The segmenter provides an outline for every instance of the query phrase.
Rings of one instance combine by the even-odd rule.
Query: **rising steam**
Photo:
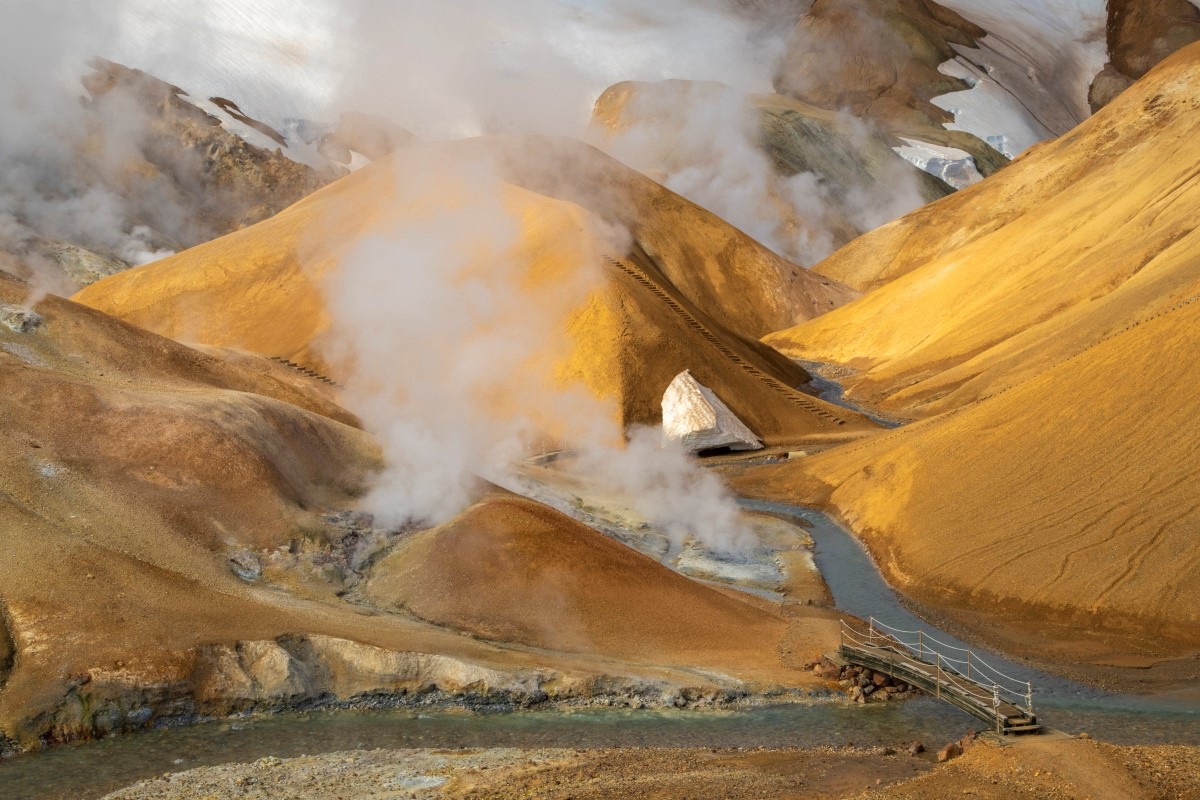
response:
[[[584,135],[595,98],[618,80],[719,81],[733,88],[700,110],[685,145],[689,158],[667,178],[670,185],[780,251],[810,262],[830,248],[818,229],[800,236],[785,223],[791,217],[819,218],[824,200],[811,175],[775,184],[742,108],[729,100],[739,93],[768,90],[787,25],[767,25],[719,0],[506,0],[450,0],[438,3],[337,0],[66,3],[54,8],[28,0],[7,14],[0,47],[0,250],[36,233],[103,248],[136,263],[163,251],[139,222],[149,217],[182,240],[190,220],[163,195],[129,196],[112,190],[126,173],[145,123],[132,108],[114,108],[100,117],[100,132],[80,123],[78,77],[88,56],[99,55],[143,69],[199,95],[233,95],[247,114],[283,129],[297,117],[328,120],[349,109],[379,114],[430,140],[495,132]],[[677,533],[685,530],[723,548],[738,545],[737,512],[715,478],[694,469],[689,460],[636,433],[627,449],[614,448],[613,412],[552,374],[562,319],[582,303],[598,283],[597,255],[621,232],[587,230],[588,245],[554,268],[531,295],[519,198],[485,161],[453,164],[427,154],[395,161],[398,201],[414,211],[394,228],[362,240],[324,282],[332,323],[323,346],[331,359],[350,367],[348,400],[383,444],[388,466],[366,502],[384,520],[443,520],[467,504],[478,476],[501,481],[522,458],[548,441],[582,450],[581,468],[640,496],[646,515]]]

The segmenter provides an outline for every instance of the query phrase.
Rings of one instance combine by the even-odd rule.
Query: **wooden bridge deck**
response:
[[[948,702],[984,722],[1000,734],[1034,733],[1041,730],[1032,705],[1033,686],[1000,673],[971,651],[943,644],[920,632],[897,631],[889,629],[872,619],[868,631],[857,630],[843,623],[842,641],[837,654],[840,660],[886,674]],[[916,641],[907,641],[904,634],[916,634]]]

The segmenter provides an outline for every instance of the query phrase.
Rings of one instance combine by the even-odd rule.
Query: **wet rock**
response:
[[[877,687],[884,687],[890,681],[890,677],[886,674],[877,672],[872,675],[871,682]]]
[[[914,756],[925,752],[925,747],[923,743],[919,741],[914,741],[908,748],[908,753]]]
[[[11,671],[16,653],[15,646],[8,628],[5,607],[0,603],[0,689],[3,688]]]

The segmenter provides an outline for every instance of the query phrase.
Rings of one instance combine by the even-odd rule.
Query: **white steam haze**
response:
[[[515,472],[530,455],[549,444],[579,450],[572,472],[585,480],[626,494],[634,509],[665,532],[678,549],[688,537],[722,552],[742,546],[751,538],[725,485],[676,448],[663,448],[659,431],[641,428],[628,431],[628,446],[619,446],[626,433],[616,428],[614,409],[581,388],[558,384],[554,368],[571,344],[562,337],[566,321],[603,282],[600,258],[627,245],[626,233],[589,218],[574,259],[541,263],[535,288],[531,287],[528,246],[518,205],[531,195],[504,183],[487,157],[450,159],[435,147],[399,153],[392,166],[398,205],[405,219],[384,232],[364,237],[340,260],[339,270],[323,279],[332,324],[321,344],[323,354],[333,362],[350,365],[345,399],[380,441],[387,466],[361,505],[385,525],[444,522],[467,506],[485,479],[513,489]]]
[[[167,197],[128,198],[109,190],[141,135],[139,114],[128,108],[102,114],[104,136],[90,140],[78,121],[84,63],[95,54],[148,72],[197,96],[230,96],[251,116],[283,129],[297,116],[326,121],[349,109],[379,114],[430,140],[497,132],[584,135],[595,97],[618,80],[718,80],[741,92],[768,91],[781,38],[759,29],[718,0],[449,0],[437,3],[358,0],[18,1],[6,5],[0,43],[0,248],[34,232],[108,250],[134,263],[161,252],[136,221],[151,213],[165,231],[193,221],[175,218]],[[464,507],[477,474],[498,481],[536,446],[546,416],[584,421],[554,435],[585,453],[581,461],[593,475],[641,493],[646,514],[673,531],[690,531],[714,546],[735,547],[740,536],[734,507],[719,483],[679,454],[649,446],[637,435],[628,449],[616,448],[607,410],[576,392],[528,379],[530,361],[546,357],[558,317],[583,298],[599,273],[596,264],[580,264],[550,305],[529,306],[509,254],[521,228],[509,215],[500,181],[486,166],[456,166],[463,202],[428,209],[409,226],[360,242],[327,288],[331,306],[330,352],[353,362],[348,401],[383,443],[389,464],[367,502],[384,519],[442,520]],[[763,164],[744,116],[719,107],[710,110],[708,152],[729,152],[713,170],[676,176],[675,186],[722,214],[748,208],[733,220],[774,247],[783,248],[769,222],[761,223]],[[799,214],[813,200],[802,178],[789,199]],[[420,199],[422,179],[410,171],[397,175],[403,190]],[[79,153],[93,157],[84,168]]]

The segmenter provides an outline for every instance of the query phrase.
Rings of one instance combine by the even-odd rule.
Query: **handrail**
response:
[[[958,659],[951,659],[943,654],[943,660],[953,660],[957,663],[969,663],[981,666],[998,677],[1009,681],[1021,687],[1027,686],[1027,682],[1005,674],[977,655],[970,649],[947,644],[921,631],[915,631],[918,635],[922,636],[922,642],[929,641],[950,649],[968,654],[968,662]],[[897,630],[871,617],[870,622],[872,628],[876,626],[891,630]],[[888,637],[907,647],[911,647],[911,643],[903,641],[897,637]]]
[[[943,642],[921,630],[911,631],[895,628],[870,617],[866,632],[855,629],[841,620],[843,646],[847,640],[858,647],[894,653],[918,663],[936,667],[937,675],[930,675],[936,682],[939,693],[944,686],[987,707],[998,708],[1003,699],[1033,715],[1033,688],[1030,682],[1017,679],[1002,672],[977,655],[972,650]],[[966,654],[965,660],[942,652],[939,648]],[[903,640],[902,635],[916,635],[916,642]],[[906,665],[911,669],[922,672],[913,665]],[[943,680],[943,675],[949,676],[948,680]]]

